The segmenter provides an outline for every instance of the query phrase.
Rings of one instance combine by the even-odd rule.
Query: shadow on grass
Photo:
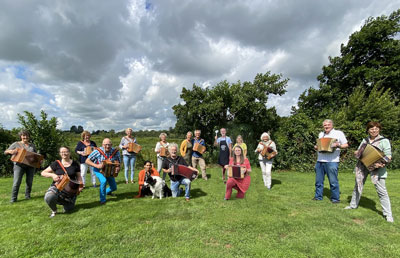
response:
[[[369,209],[377,213],[382,216],[384,216],[383,215],[382,211],[377,210],[376,207],[376,202],[374,200],[361,196],[360,203],[359,201],[359,206]],[[347,198],[348,203],[350,203],[352,197],[350,194]]]
[[[20,198],[19,201],[27,201],[39,199],[44,199],[44,194],[40,195],[37,195],[33,196],[32,195],[30,199]]]
[[[203,179],[201,173],[201,171],[199,171],[198,179]],[[213,176],[211,174],[206,174],[207,178],[209,179]]]
[[[190,194],[192,199],[193,199],[205,196],[208,194],[199,188],[195,188],[197,189],[191,189]]]
[[[107,195],[107,202],[115,202],[120,201],[126,199],[133,199],[134,196],[137,195],[137,192],[125,192],[123,193],[119,193],[114,195],[116,196],[111,196]],[[99,201],[94,201],[92,202],[82,203],[78,203],[75,207],[74,212],[78,211],[80,209],[88,209],[97,207],[103,205],[99,203],[101,202]]]
[[[323,192],[323,196],[324,196],[330,199],[331,196],[330,189],[329,189],[325,187],[324,186]]]
[[[279,185],[282,184],[280,180],[274,179],[272,179],[271,182],[271,187],[272,189],[275,185]]]

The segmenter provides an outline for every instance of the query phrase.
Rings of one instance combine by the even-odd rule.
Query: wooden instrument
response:
[[[172,170],[171,174],[174,175],[180,175],[185,177],[192,181],[193,180],[196,178],[197,178],[197,171],[194,171],[188,167],[183,165],[172,165]]]
[[[269,160],[275,156],[276,154],[275,150],[274,152],[273,149],[271,147],[267,146],[264,145],[264,147],[261,153],[261,154],[263,157],[267,157],[268,161]]]
[[[56,188],[61,192],[61,191],[69,195],[70,196],[78,195],[79,193],[79,189],[80,183],[71,179],[68,174],[65,168],[62,164],[61,161],[57,160],[57,161],[61,167],[63,169],[64,173],[60,178],[58,182],[55,183]]]
[[[86,146],[85,149],[85,154],[90,155],[93,151],[93,147],[91,146]]]
[[[70,180],[70,176],[69,178],[68,174],[63,174],[58,182],[55,183],[56,188],[60,191],[64,190],[64,188],[65,188],[68,183],[69,185]]]
[[[108,159],[102,161],[103,165],[103,167],[100,172],[106,177],[117,177],[119,172],[120,171],[116,169],[120,167],[120,163],[117,161],[112,161]]]
[[[232,165],[228,166],[228,177],[232,178],[236,178],[243,179],[247,168],[237,165],[230,166]]]
[[[387,163],[387,160],[384,159],[385,155],[384,154],[381,150],[374,146],[370,144],[366,144],[365,148],[361,154],[360,160],[368,169],[370,171],[374,170],[375,168],[373,165],[379,162],[386,163]]]
[[[334,138],[319,138],[317,141],[318,152],[334,152],[335,148],[332,147],[332,144],[336,142],[338,140]]]
[[[137,154],[141,151],[142,147],[139,145],[135,143],[131,142],[132,143],[128,143],[128,146],[127,151],[129,152],[133,152]]]
[[[196,142],[193,147],[193,151],[196,151],[200,153],[201,154],[202,154],[206,151],[206,147],[202,145],[201,144]]]
[[[35,168],[40,168],[42,162],[44,158],[42,155],[32,152],[25,150],[27,149],[21,148],[16,148],[18,152],[15,154],[11,156],[11,161],[24,164]]]
[[[162,147],[161,146],[159,155],[162,157],[167,157],[169,154],[168,149],[164,147]]]

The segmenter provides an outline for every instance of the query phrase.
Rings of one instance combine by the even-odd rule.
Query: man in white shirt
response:
[[[344,149],[348,147],[348,143],[346,138],[343,132],[333,128],[333,121],[328,119],[323,122],[324,133],[320,131],[319,138],[333,138],[337,140],[331,145],[334,149],[335,148],[333,152],[318,152],[318,157],[317,162],[315,168],[316,175],[315,186],[315,195],[312,200],[318,201],[323,199],[323,194],[325,174],[327,175],[330,185],[331,195],[331,199],[330,197],[332,203],[340,203],[340,194],[338,178],[338,168],[340,156],[340,149]],[[317,149],[317,146],[314,147]]]

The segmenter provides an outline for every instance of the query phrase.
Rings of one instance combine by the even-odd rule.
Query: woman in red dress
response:
[[[251,167],[248,159],[244,157],[242,148],[240,146],[236,146],[235,148],[234,146],[234,153],[233,157],[229,159],[229,165],[224,166],[227,170],[228,166],[238,165],[245,168],[246,170],[245,175],[244,173],[244,178],[237,178],[229,177],[228,182],[227,180],[226,187],[225,200],[229,200],[231,196],[232,192],[232,189],[236,189],[237,193],[236,198],[240,198],[240,199],[244,198],[245,194],[248,189],[250,185],[251,178],[250,177]]]

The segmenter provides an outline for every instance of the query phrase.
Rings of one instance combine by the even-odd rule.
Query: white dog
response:
[[[161,200],[164,194],[163,190],[164,186],[162,179],[158,176],[149,176],[144,183],[144,185],[148,185],[149,186],[152,193],[153,193],[152,198],[153,199],[158,196]]]

